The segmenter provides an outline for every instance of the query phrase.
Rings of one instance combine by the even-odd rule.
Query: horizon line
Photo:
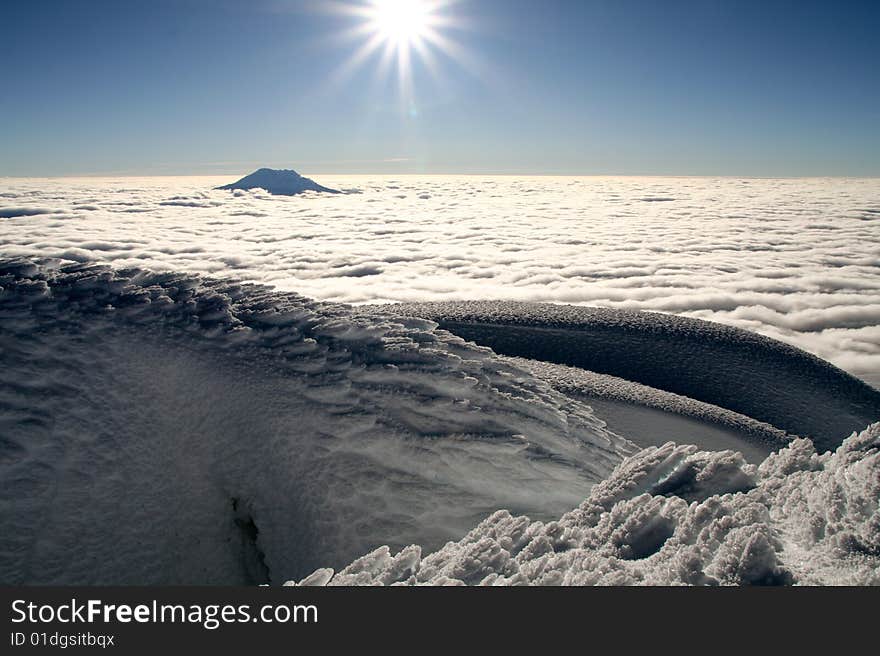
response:
[[[645,178],[720,178],[743,179],[821,179],[825,178],[844,179],[880,179],[880,172],[871,174],[769,174],[704,173],[588,173],[566,172],[487,171],[483,172],[467,171],[398,172],[388,171],[308,171],[305,175],[298,169],[293,169],[302,175],[311,176],[416,176],[425,177],[438,176],[540,177]],[[146,173],[128,172],[97,172],[42,175],[0,174],[0,179],[36,179],[103,178],[220,177],[248,175],[239,171],[230,172]]]

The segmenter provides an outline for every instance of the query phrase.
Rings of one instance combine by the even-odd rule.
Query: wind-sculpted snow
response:
[[[26,258],[5,266],[0,288],[0,519],[5,529],[0,536],[0,582],[65,583],[253,582],[297,579],[318,566],[339,567],[378,545],[421,544],[427,553],[460,536],[502,506],[544,522],[575,506],[634,447],[610,431],[631,435],[607,413],[638,417],[650,411],[736,432],[729,444],[755,463],[795,434],[815,437],[819,451],[835,447],[846,433],[878,419],[876,395],[822,362],[754,335],[625,311],[661,312],[740,327],[791,344],[880,386],[880,197],[875,179],[779,180],[450,176],[321,176],[321,181],[348,194],[273,195],[260,189],[215,190],[230,178],[1,179],[0,184],[0,257]],[[712,510],[695,498],[724,547],[694,539],[708,581],[756,581],[762,576],[730,574],[743,534],[767,534],[771,550],[796,581],[876,581],[864,572],[876,520],[857,488],[877,479],[876,468],[805,455],[810,449],[798,440],[781,453],[819,463],[766,503],[772,518],[751,523],[739,502]],[[512,354],[550,358],[552,362],[500,357],[437,328],[429,316],[400,316],[400,308],[361,310],[306,299],[353,303],[444,301],[489,298],[525,302],[499,324],[479,320],[457,329]],[[694,467],[703,482],[721,472],[752,498],[777,474],[754,473],[735,456],[708,455]],[[632,497],[618,512],[619,526],[646,516],[679,518],[681,495],[643,507]],[[672,524],[644,520],[652,539],[627,539],[626,567],[637,568]],[[364,562],[388,579],[424,563],[415,547],[390,562],[379,555]],[[716,451],[704,432],[668,422],[647,444],[668,438]],[[564,321],[536,301],[614,308]],[[851,521],[854,547],[835,551],[820,533]],[[623,574],[600,556],[594,569],[605,583]],[[644,581],[678,581],[649,567]],[[813,478],[831,462],[839,480]],[[790,580],[782,570],[766,569],[768,582]],[[814,542],[796,533],[796,523],[816,532]],[[332,574],[321,569],[311,582],[326,582]],[[724,531],[747,525],[734,540]]]
[[[642,446],[664,444],[672,434],[686,435],[705,450],[730,449],[738,450],[751,461],[760,462],[771,452],[779,449],[795,437],[775,427],[738,413],[714,405],[619,378],[574,367],[510,356],[507,360],[568,395],[588,403],[602,420],[626,425],[625,431],[610,425],[610,429]],[[656,438],[643,441],[638,429],[643,433],[666,436],[661,440]],[[681,418],[673,421],[674,415]]]
[[[761,335],[716,323],[665,314],[559,305],[488,301],[476,302],[418,303],[391,306],[396,313],[436,320],[440,326],[464,338],[489,347],[499,353],[574,366],[615,376],[728,409],[792,434],[813,439],[820,451],[837,447],[843,435],[880,419],[880,392],[826,362],[793,347]]]
[[[414,545],[395,552],[384,546],[356,560],[334,575],[333,568],[321,568],[299,582],[306,585],[695,585],[880,584],[880,424],[873,424],[858,435],[853,434],[833,453],[817,455],[810,441],[799,438],[758,466],[747,464],[738,453],[698,451],[696,447],[671,444],[646,449],[623,461],[606,481],[594,487],[585,501],[553,522],[534,521],[500,509],[461,539],[431,553]]]
[[[47,257],[204,274],[262,283],[322,300],[361,303],[495,299],[560,303],[673,313],[737,326],[795,345],[880,387],[880,187],[875,179],[791,179],[456,176],[321,176],[317,180],[331,188],[361,193],[273,195],[261,190],[214,191],[235,177],[177,178],[0,179],[0,254]]]
[[[358,316],[347,306],[323,303],[260,286],[172,273],[15,259],[0,262],[0,520],[0,580],[4,583],[227,583],[285,581],[325,564],[338,566],[381,544],[401,547],[414,541],[433,549],[459,536],[500,506],[549,519],[582,500],[635,447],[607,430],[585,405],[574,402],[493,353],[438,329],[431,321],[390,315]]]

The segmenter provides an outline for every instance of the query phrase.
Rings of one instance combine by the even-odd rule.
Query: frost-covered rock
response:
[[[414,561],[415,549],[406,548],[407,565],[395,579],[390,573],[395,557],[385,547],[363,557],[328,580],[329,585],[392,584],[426,585],[453,584],[506,585],[679,585],[880,584],[880,422],[846,439],[835,452],[817,455],[809,440],[799,438],[755,467],[733,452],[710,453],[671,443],[643,450],[623,461],[609,478],[593,488],[586,501],[554,522],[535,522],[500,509],[460,540]]]

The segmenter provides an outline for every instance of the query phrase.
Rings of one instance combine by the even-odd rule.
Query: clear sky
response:
[[[267,0],[83,0],[79,1],[5,0],[0,5],[0,175],[243,173],[261,165],[293,167],[306,174],[323,172],[754,175],[880,175],[880,2],[748,0],[464,0],[443,3],[427,0],[420,15],[401,5],[379,15],[369,1]],[[369,42],[379,46],[367,57],[355,58]],[[399,52],[411,63],[400,75]],[[386,56],[384,40],[401,44]]]

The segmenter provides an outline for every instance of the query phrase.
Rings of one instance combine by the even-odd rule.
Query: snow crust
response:
[[[437,549],[501,506],[549,519],[578,502],[636,447],[605,429],[587,405],[579,404],[492,353],[441,330],[431,321],[390,315],[357,316],[349,306],[322,303],[255,285],[91,264],[42,263],[20,258],[0,262],[0,520],[7,529],[0,537],[0,579],[5,583],[246,583],[287,580],[325,564],[337,566],[378,545],[419,543]]]
[[[652,408],[665,412],[693,418],[702,422],[713,423],[743,434],[776,450],[795,437],[771,425],[721,407],[624,379],[575,367],[517,357],[508,357],[508,361],[526,370],[568,395],[587,400],[602,399]]]
[[[497,353],[580,367],[589,371],[607,374],[733,411],[793,435],[811,438],[821,451],[835,448],[846,434],[880,418],[880,392],[829,363],[788,344],[749,331],[689,317],[614,309],[502,301],[470,301],[398,304],[392,307],[395,312],[434,320],[442,327],[464,338],[492,348]]]
[[[315,301],[253,284],[148,270],[14,258],[0,261],[0,519],[16,529],[0,534],[0,579],[5,583],[276,583],[295,580],[304,585],[417,584],[879,584],[880,570],[880,424],[874,424],[820,456],[810,440],[797,438],[756,466],[732,450],[714,452],[672,442],[642,450],[607,429],[585,402],[561,393],[553,374],[535,378],[526,368],[439,328],[436,322],[389,307],[379,311]],[[650,334],[652,315],[638,319]]]
[[[809,440],[799,438],[757,466],[747,464],[737,452],[702,452],[693,446],[668,444],[643,450],[623,461],[607,480],[595,486],[582,504],[553,521],[543,523],[499,509],[460,540],[430,553],[414,544],[396,552],[381,546],[337,572],[325,567],[298,582],[303,585],[880,585],[880,422],[845,440],[835,452],[818,456]]]

